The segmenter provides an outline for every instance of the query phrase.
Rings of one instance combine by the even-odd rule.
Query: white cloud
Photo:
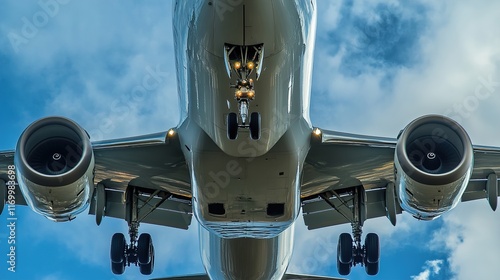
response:
[[[138,6],[132,3],[110,2],[105,5],[97,1],[69,1],[68,5],[59,5],[53,17],[49,17],[48,23],[37,29],[36,34],[25,43],[20,45],[17,54],[3,43],[1,51],[7,54],[12,53],[17,70],[34,84],[25,86],[23,93],[26,98],[41,95],[45,96],[37,111],[39,116],[54,115],[61,115],[74,119],[89,131],[94,140],[106,139],[150,133],[165,130],[178,124],[179,115],[171,29],[171,3],[167,1],[152,1]],[[37,13],[44,10],[36,2],[24,9],[19,8],[11,2],[7,2],[13,8],[0,24],[0,30],[22,34],[23,26],[22,18],[32,19]],[[144,81],[152,72],[156,72],[156,80],[147,80],[148,86],[144,89]],[[76,99],[81,106],[73,106]]]
[[[427,280],[432,279],[429,277],[433,276],[438,275],[440,271],[443,264],[443,260],[428,260],[430,261],[426,261],[425,266],[422,268],[425,269],[416,276],[411,276],[411,280]]]
[[[498,275],[499,271],[498,264],[500,261],[500,255],[496,249],[497,243],[497,238],[500,234],[499,213],[491,211],[486,200],[481,200],[461,204],[453,211],[443,217],[444,223],[443,227],[434,234],[430,244],[432,249],[442,251],[448,254],[448,261],[450,269],[454,274],[455,279],[459,280],[464,279],[491,279],[493,275]]]
[[[459,1],[446,4],[439,2],[420,1],[420,5],[398,5],[396,9],[387,9],[395,12],[401,21],[417,16],[425,17],[425,21],[416,21],[418,33],[411,36],[419,36],[412,51],[417,63],[391,69],[383,68],[375,68],[360,63],[360,75],[350,75],[345,73],[342,67],[353,67],[354,60],[346,65],[341,63],[354,51],[358,51],[352,43],[360,31],[351,27],[356,24],[354,20],[343,22],[346,26],[318,26],[318,47],[316,53],[313,93],[320,96],[312,101],[312,110],[319,110],[311,117],[315,123],[324,127],[378,135],[396,136],[398,131],[413,119],[425,113],[439,113],[444,114],[455,108],[455,104],[460,104],[473,94],[479,84],[478,76],[491,76],[497,82],[498,70],[500,37],[491,32],[497,18],[490,1],[475,2]],[[461,120],[474,138],[492,144],[496,132],[485,128],[494,111],[494,104],[500,103],[500,95],[492,94],[488,99],[479,101],[473,110],[459,109],[469,116]],[[392,3],[385,1],[358,1],[351,10],[344,7],[346,13],[352,10],[352,15],[365,15],[370,9],[372,13],[377,3]],[[388,35],[383,28],[374,33],[381,38]],[[400,29],[396,37],[412,30]],[[362,55],[370,49],[360,49]],[[339,45],[339,52],[335,51],[334,45]],[[398,49],[403,49],[408,46],[402,45]],[[319,16],[327,16],[320,12]]]
[[[423,271],[416,276],[411,276],[411,279],[414,280],[428,280],[430,276],[430,270],[427,269]]]
[[[332,29],[336,29],[342,16],[341,9],[342,6],[344,1],[329,1],[328,4],[323,3],[319,3],[319,7],[322,7],[319,11],[318,20],[318,26],[322,27],[326,27],[331,30]],[[322,5],[326,6],[325,9],[321,6]]]
[[[426,264],[431,268],[433,273],[435,274],[439,274],[439,272],[441,269],[441,265],[443,264],[443,260],[434,260],[430,261],[427,261]]]

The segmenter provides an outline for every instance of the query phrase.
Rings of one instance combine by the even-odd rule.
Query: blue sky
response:
[[[500,45],[500,32],[497,27],[500,3],[491,1],[437,1],[419,0],[404,4],[387,0],[341,1],[318,0],[318,30],[315,55],[311,116],[314,125],[333,130],[393,137],[414,118],[427,113],[445,114],[457,120],[466,128],[475,144],[500,145],[498,128]],[[171,1],[111,1],[48,0],[25,2],[7,0],[0,3],[0,97],[2,102],[0,150],[13,149],[22,130],[36,119],[50,115],[61,115],[71,118],[89,131],[93,141],[163,131],[176,125],[179,119],[171,25]],[[386,218],[369,220],[363,232],[377,232],[381,237],[382,253],[380,275],[368,278],[362,268],[354,269],[349,279],[490,279],[500,272],[500,252],[498,242],[500,234],[500,215],[490,210],[486,200],[461,204],[452,212],[433,222],[420,222],[406,215],[398,215],[398,224],[394,228]],[[109,245],[112,233],[128,231],[124,221],[105,218],[99,227],[95,225],[93,216],[81,215],[69,223],[53,223],[23,207],[17,207],[17,272],[7,272],[7,221],[4,214],[0,220],[0,279],[143,279],[136,268],[129,268],[123,276],[112,276],[109,265]],[[157,255],[154,277],[202,272],[197,235],[197,224],[184,231],[141,224],[140,231],[152,233]],[[336,276],[336,244],[339,232],[351,232],[348,225],[308,232],[299,216],[296,227],[295,253],[288,271]],[[141,83],[149,69],[159,69],[162,73],[160,85],[137,100],[131,90]],[[116,104],[127,107],[126,111],[110,110]],[[42,3],[58,3],[47,12]],[[32,28],[25,27],[27,22],[38,24]]]

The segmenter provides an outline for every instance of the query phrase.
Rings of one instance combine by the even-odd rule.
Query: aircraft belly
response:
[[[292,125],[293,129],[289,129],[271,150],[264,155],[253,157],[235,157],[224,153],[204,131],[195,122],[185,122],[178,130],[184,153],[190,170],[193,195],[194,215],[203,226],[224,237],[247,237],[266,238],[276,236],[290,226],[298,215],[300,207],[300,175],[304,160],[309,148],[309,135],[302,133],[311,129],[305,119],[300,119]],[[250,150],[257,148],[250,144],[246,148]]]
[[[298,214],[299,175],[298,160],[293,154],[269,153],[263,156],[254,158],[237,158],[231,157],[221,152],[199,152],[196,157],[196,189],[194,193],[197,200],[195,211],[201,224],[225,237],[269,237],[274,236],[286,229],[294,221]],[[269,212],[270,205],[283,205],[282,212],[276,214]],[[222,212],[214,212],[210,207],[215,204],[221,205]]]
[[[214,279],[263,280],[275,280],[282,279],[290,260],[293,249],[293,236],[294,226],[291,227],[276,237],[264,239],[245,238],[227,239],[221,237],[207,230],[200,226],[199,230],[202,261],[208,274],[210,279]]]

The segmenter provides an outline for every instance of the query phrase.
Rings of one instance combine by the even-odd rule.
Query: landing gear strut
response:
[[[150,235],[146,233],[141,234],[137,240],[138,230],[140,222],[138,218],[139,209],[138,206],[139,192],[136,187],[128,186],[126,193],[126,218],[129,228],[130,244],[127,244],[124,235],[121,233],[115,233],[112,238],[111,243],[111,248],[110,252],[112,273],[117,274],[122,274],[125,270],[125,266],[129,266],[132,264],[138,265],[141,273],[145,275],[149,275],[152,273],[154,266],[154,246]]]
[[[235,83],[229,86],[235,89],[235,96],[238,106],[238,113],[230,112],[227,117],[227,135],[229,139],[233,140],[237,138],[238,132],[238,128],[249,128],[251,138],[255,140],[260,139],[260,133],[261,117],[259,112],[252,112],[249,119],[249,105],[255,98],[254,79],[250,76],[254,74],[255,78],[258,79],[262,68],[263,52],[263,44],[245,46],[225,44],[224,49],[224,57],[228,76],[231,78],[233,72],[236,74],[237,78]],[[241,119],[241,125],[239,121]]]
[[[363,186],[358,186],[353,188],[352,193],[353,200],[352,203],[353,218],[351,219],[345,215],[344,217],[351,221],[352,231],[352,235],[348,233],[342,233],[339,237],[337,248],[337,268],[340,275],[348,275],[353,267],[359,264],[365,267],[365,269],[368,275],[376,275],[379,270],[380,251],[379,238],[377,234],[373,233],[368,233],[365,238],[363,246],[361,241],[362,231],[362,227],[366,218],[366,205],[365,207],[366,195]],[[337,209],[337,207],[331,203],[326,195],[320,195],[324,200],[334,208]],[[348,205],[341,197],[336,194],[338,199],[345,205]]]

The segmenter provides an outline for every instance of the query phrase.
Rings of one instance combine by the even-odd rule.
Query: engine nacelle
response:
[[[473,168],[473,148],[469,137],[463,128],[456,122],[446,117],[437,115],[428,115],[417,119],[410,123],[398,137],[395,154],[396,189],[402,208],[418,219],[429,220],[436,218],[455,207],[459,202],[468,184]]]
[[[76,123],[68,119],[60,117],[47,117],[32,123],[22,134],[17,144],[15,155],[15,164],[18,174],[20,188],[29,206],[36,212],[54,221],[67,221],[73,219],[76,215],[85,210],[89,203],[93,188],[94,156],[88,134]]]

